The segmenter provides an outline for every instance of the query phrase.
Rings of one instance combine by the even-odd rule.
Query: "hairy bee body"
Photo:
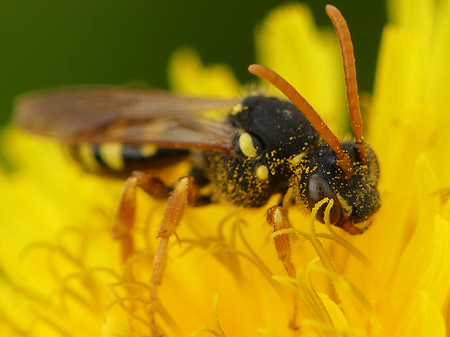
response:
[[[259,207],[264,205],[273,193],[283,194],[294,184],[299,171],[308,168],[303,159],[320,143],[320,137],[300,111],[292,103],[273,97],[249,96],[232,108],[224,122],[229,124],[234,133],[232,141],[235,147],[231,153],[209,150],[205,151],[197,150],[168,149],[149,145],[129,145],[117,143],[79,144],[71,146],[70,153],[86,170],[94,173],[119,178],[126,178],[135,170],[151,171],[156,176],[159,169],[191,156],[192,169],[189,173],[194,179],[199,187],[209,186],[210,195],[202,196],[214,202],[226,200],[237,205],[247,207]]]
[[[380,198],[376,188],[378,180],[378,164],[373,151],[369,149],[369,165],[355,166],[355,174],[349,181],[345,181],[342,171],[336,163],[336,156],[300,111],[291,103],[274,97],[258,96],[250,96],[234,106],[227,115],[224,123],[228,124],[234,149],[230,151],[168,149],[154,146],[123,145],[119,143],[89,144],[78,144],[72,148],[72,155],[85,166],[88,170],[110,176],[125,178],[134,170],[146,171],[158,176],[158,169],[171,165],[190,156],[191,170],[185,173],[193,177],[201,192],[199,205],[212,202],[227,201],[242,207],[262,207],[273,194],[280,194],[280,199],[290,190],[294,202],[310,208],[324,196],[335,200],[334,213],[336,224],[352,215],[353,220],[363,223],[380,207]],[[358,155],[352,142],[342,142],[343,147],[354,162],[358,163]],[[319,216],[319,220],[323,221],[323,216]]]
[[[300,159],[308,154],[319,142],[320,137],[303,115],[292,103],[274,97],[252,96],[245,99],[234,108],[228,116],[228,121],[235,130],[233,142],[236,146],[233,154],[207,151],[204,155],[206,160],[205,175],[213,185],[216,199],[223,198],[237,205],[248,207],[259,207],[265,204],[272,194],[277,193],[284,194],[293,184],[295,170],[303,165]]]
[[[191,155],[192,170],[188,173],[193,176],[198,186],[211,186],[213,191],[211,197],[212,201],[227,200],[235,204],[248,207],[258,207],[263,205],[273,193],[283,193],[288,188],[289,179],[292,175],[292,161],[297,156],[303,156],[318,142],[320,138],[307,120],[292,103],[274,97],[252,96],[245,99],[232,108],[224,122],[228,124],[234,134],[232,142],[236,147],[229,153],[210,150],[206,151],[162,148],[155,145],[130,145],[117,142],[109,142],[96,144],[82,143],[70,146],[70,155],[89,172],[119,178],[127,178],[134,170],[152,171],[156,176],[159,169],[173,164]]]

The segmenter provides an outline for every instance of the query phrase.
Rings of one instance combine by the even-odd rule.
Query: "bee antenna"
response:
[[[356,142],[356,147],[362,163],[366,165],[366,146],[362,134],[363,124],[359,101],[356,74],[355,61],[351,36],[346,21],[339,10],[335,7],[331,5],[326,5],[326,12],[333,24],[335,28],[341,48],[343,61],[348,104],[351,123]]]
[[[299,109],[322,138],[335,153],[337,158],[338,165],[340,166],[344,173],[345,178],[348,179],[352,176],[352,165],[348,154],[344,152],[338,139],[324,122],[314,109],[298,91],[282,77],[272,70],[264,66],[257,64],[253,64],[248,67],[249,72],[267,81],[273,85],[282,92],[285,96],[289,98],[294,105]]]

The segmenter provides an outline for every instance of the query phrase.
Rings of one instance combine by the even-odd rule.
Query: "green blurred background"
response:
[[[192,46],[197,50],[206,64],[225,63],[231,66],[239,80],[243,82],[253,79],[246,71],[246,66],[255,61],[253,36],[254,30],[268,11],[286,1],[263,0],[255,1],[233,0],[170,0],[162,1],[140,0],[0,0],[0,125],[8,121],[11,114],[14,96],[26,91],[63,85],[86,84],[122,84],[132,81],[141,81],[154,88],[167,88],[167,60],[179,46]],[[381,28],[385,20],[384,1],[334,0],[333,4],[341,10],[349,23],[354,42],[360,89],[371,92]],[[319,25],[331,25],[324,11],[325,4],[331,1],[309,0],[304,2],[310,5]]]

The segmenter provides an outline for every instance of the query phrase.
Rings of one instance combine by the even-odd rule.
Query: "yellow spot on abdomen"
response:
[[[158,147],[155,145],[149,144],[151,145],[145,145],[141,146],[140,151],[141,156],[144,157],[150,157],[156,154]]]
[[[257,156],[257,152],[252,140],[252,139],[249,133],[244,133],[240,136],[239,141],[239,146],[243,154],[247,156],[248,157],[252,158]]]
[[[112,169],[119,171],[124,168],[124,163],[122,155],[122,149],[123,147],[121,143],[115,142],[100,144],[99,148],[99,152],[102,159],[107,166]]]
[[[99,164],[96,159],[94,154],[92,144],[88,143],[80,143],[78,147],[78,152],[81,163],[90,171],[98,171],[100,167]]]

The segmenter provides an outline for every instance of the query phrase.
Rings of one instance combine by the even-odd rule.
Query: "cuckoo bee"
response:
[[[263,207],[273,194],[290,195],[293,203],[303,204],[309,209],[325,197],[333,201],[329,218],[331,223],[352,234],[362,233],[368,226],[372,217],[380,207],[381,202],[378,190],[379,168],[377,158],[372,148],[364,142],[362,134],[362,121],[359,104],[352,42],[345,20],[335,7],[328,5],[326,10],[336,30],[342,51],[348,102],[354,140],[340,142],[312,107],[294,88],[275,72],[261,65],[251,64],[249,71],[275,85],[289,100],[259,95],[250,96],[242,100],[186,97],[163,92],[111,87],[96,87],[61,89],[25,95],[18,100],[16,120],[20,126],[32,132],[61,140],[72,145],[73,153],[88,166],[112,173],[127,170],[132,173],[128,178],[120,200],[114,234],[121,240],[124,260],[134,251],[131,230],[133,225],[136,189],[140,188],[155,197],[170,198],[158,235],[161,240],[160,249],[156,257],[153,283],[155,290],[161,281],[167,254],[167,240],[174,233],[187,204],[200,205],[225,200],[242,207]],[[154,174],[149,174],[147,169],[156,165],[168,165],[187,156],[192,158],[192,168],[187,178],[181,178],[175,186],[168,186]],[[106,150],[106,145],[117,150],[122,156],[114,157]],[[324,222],[325,206],[317,214],[317,220]],[[217,111],[228,107],[228,113],[211,115],[210,110]],[[282,213],[275,211],[272,220]]]

